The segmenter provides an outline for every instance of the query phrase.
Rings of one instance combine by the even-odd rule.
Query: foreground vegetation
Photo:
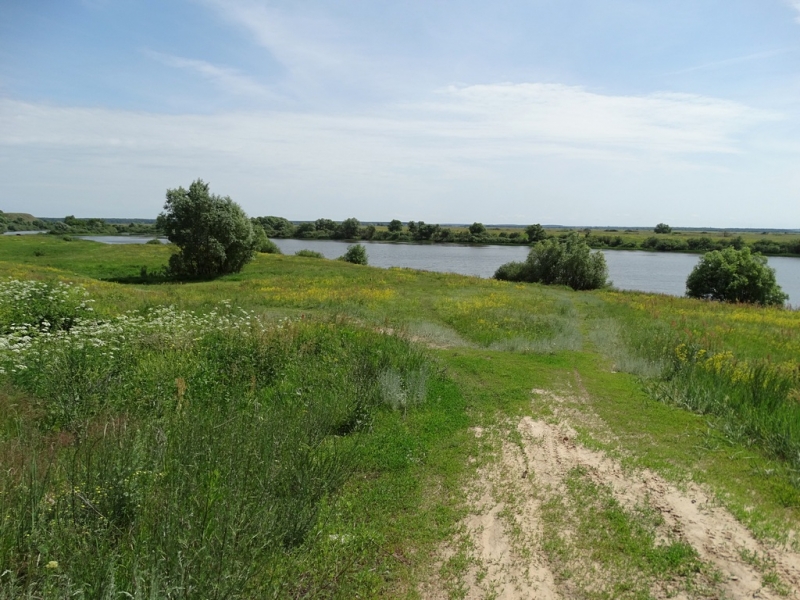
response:
[[[786,541],[800,519],[800,373],[800,313],[778,308],[760,308],[616,291],[585,292],[399,269],[384,270],[301,256],[260,255],[240,273],[206,283],[124,284],[166,264],[173,249],[163,246],[111,246],[46,237],[0,239],[0,368],[0,597],[332,597],[419,597],[425,580],[467,569],[458,552],[441,565],[438,549],[452,537],[466,510],[462,488],[492,456],[492,445],[472,435],[471,428],[498,428],[511,417],[552,418],[553,406],[530,389],[579,390],[584,399],[573,410],[590,410],[601,418],[611,437],[586,421],[578,432],[583,443],[622,457],[626,465],[650,468],[673,481],[703,483],[760,538]],[[617,505],[606,490],[578,471],[568,474],[568,500],[545,505],[545,542],[560,585],[583,586],[565,561],[576,555],[598,555],[615,587],[614,597],[647,597],[652,583],[664,579],[684,590],[714,584],[714,574],[687,545],[658,542],[652,514]],[[599,530],[572,527],[584,521],[571,507],[593,507]],[[576,535],[560,535],[568,525]]]

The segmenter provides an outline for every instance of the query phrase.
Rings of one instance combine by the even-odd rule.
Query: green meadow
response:
[[[575,425],[580,444],[613,457],[626,469],[648,469],[678,486],[701,485],[763,544],[796,547],[800,507],[800,312],[606,290],[589,292],[402,269],[387,270],[315,258],[261,254],[240,273],[205,282],[171,282],[152,277],[168,260],[171,246],[113,245],[41,236],[0,237],[0,598],[424,598],[430,580],[461,581],[471,566],[464,553],[448,551],[471,509],[465,488],[498,458],[498,442],[474,431],[503,431],[511,420],[554,418],[554,407],[533,389],[580,397],[571,410],[590,416]],[[718,597],[719,572],[684,541],[660,542],[653,511],[623,506],[581,470],[566,479],[564,501],[543,504],[542,546],[560,587],[574,597],[651,597],[664,581],[692,597]],[[608,572],[601,586],[587,585],[568,564],[578,554],[595,556]],[[767,563],[753,559],[767,589],[780,595],[788,589]],[[447,587],[449,598],[466,597],[463,585]]]

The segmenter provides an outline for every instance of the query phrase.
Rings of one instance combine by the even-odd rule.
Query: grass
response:
[[[384,270],[297,256],[260,255],[242,273],[207,282],[124,285],[114,281],[135,279],[144,267],[156,272],[168,259],[168,247],[122,246],[19,236],[0,240],[0,276],[87,290],[55,304],[66,312],[54,314],[45,294],[26,292],[25,301],[1,303],[0,320],[20,353],[3,350],[0,401],[0,596],[111,598],[125,592],[137,597],[419,597],[419,583],[431,575],[438,547],[451,536],[465,509],[461,486],[474,469],[465,458],[482,452],[468,428],[526,415],[550,419],[553,407],[531,395],[532,388],[566,390],[583,397],[606,430],[582,424],[581,439],[632,466],[651,468],[673,481],[703,482],[759,536],[785,540],[787,524],[800,521],[800,487],[791,453],[798,441],[797,375],[786,366],[798,355],[797,313],[619,292],[574,293],[569,290],[399,269]],[[651,582],[678,579],[686,587],[713,577],[679,541],[656,542],[653,514],[619,508],[607,491],[574,472],[566,500],[549,508],[552,564],[575,564],[558,553],[593,552],[616,564],[608,595],[636,597]],[[43,315],[75,334],[39,335]],[[585,591],[580,574],[561,574]],[[34,330],[10,330],[20,320],[32,323]],[[448,568],[466,569],[456,554]],[[566,528],[578,537],[557,541]]]
[[[660,581],[679,581],[684,588],[689,589],[704,585],[704,571],[708,570],[691,546],[667,534],[667,540],[656,541],[659,533],[664,530],[663,518],[646,505],[638,505],[627,510],[615,499],[610,489],[592,481],[585,469],[577,468],[569,472],[565,481],[566,491],[564,498],[553,498],[543,504],[544,549],[556,567],[556,576],[574,593],[573,597],[602,598],[649,598],[653,587]],[[667,595],[674,595],[681,589],[665,589]]]

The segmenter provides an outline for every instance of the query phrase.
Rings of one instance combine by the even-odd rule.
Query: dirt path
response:
[[[761,543],[705,490],[691,483],[681,490],[651,471],[629,471],[601,452],[580,445],[567,417],[569,410],[561,410],[551,422],[525,417],[500,431],[476,431],[476,435],[495,436],[499,451],[494,460],[479,471],[479,477],[470,491],[472,514],[465,520],[460,534],[443,556],[444,585],[431,586],[422,592],[425,598],[493,598],[509,600],[587,597],[634,597],[632,590],[657,598],[797,598],[800,587],[800,555],[784,548]],[[606,532],[583,531],[594,510],[592,502],[636,519],[644,510],[653,525],[652,548],[694,548],[695,563],[702,566],[685,576],[671,571],[643,573],[635,559],[605,562],[584,545],[586,536],[596,534],[602,539]],[[577,488],[587,495],[575,496]]]

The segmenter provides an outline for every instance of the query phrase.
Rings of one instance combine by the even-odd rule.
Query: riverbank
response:
[[[364,242],[368,250],[370,264],[384,268],[400,267],[440,272],[448,272],[490,278],[499,266],[507,262],[524,260],[528,251],[528,247],[475,245]],[[686,279],[699,258],[697,254],[647,252],[643,251],[603,250],[609,267],[610,280],[617,289],[661,293],[676,296],[684,296]],[[800,306],[800,259],[785,257],[771,257],[768,264],[776,270],[778,283],[789,295],[789,306]],[[316,251],[331,259],[343,255],[350,243],[341,241],[327,240],[316,241],[283,239],[272,239],[285,254],[293,254],[302,248]],[[142,244],[153,241],[152,237],[100,236],[85,236],[81,238],[108,244]],[[39,257],[38,263],[47,264],[58,255],[55,250],[52,257]],[[135,271],[126,271],[115,277],[136,277]],[[142,264],[152,273],[154,267]],[[32,245],[27,252],[36,252]]]
[[[36,296],[74,299],[66,304],[88,321],[66,346],[28,340],[17,354],[4,345],[0,419],[0,559],[0,597],[118,594],[197,597],[454,597],[495,593],[549,587],[557,597],[577,597],[599,593],[623,599],[677,594],[689,598],[776,596],[800,585],[796,571],[800,501],[796,358],[800,353],[800,316],[794,311],[723,305],[655,295],[605,291],[585,293],[440,273],[374,268],[293,256],[261,255],[241,273],[208,282],[137,285],[111,282],[165,264],[172,249],[163,245],[118,246],[54,240],[41,249],[15,237],[0,240],[0,276],[72,284],[72,292]],[[20,318],[9,305],[35,319],[34,292],[15,289],[0,314],[7,324]],[[696,523],[712,518],[736,529],[735,536],[698,537]],[[495,568],[502,553],[522,575],[514,584]],[[505,542],[502,551],[480,545],[486,534]],[[551,458],[566,469],[548,469]]]

